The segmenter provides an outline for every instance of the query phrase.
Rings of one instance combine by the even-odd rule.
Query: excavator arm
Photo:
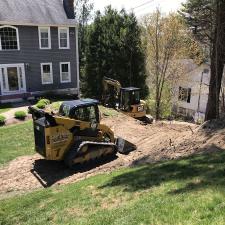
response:
[[[102,98],[103,102],[104,105],[108,105],[114,107],[116,106],[116,102],[118,101],[120,93],[121,87],[122,87],[119,81],[106,77],[104,77],[103,80],[102,85],[103,83],[103,94]]]

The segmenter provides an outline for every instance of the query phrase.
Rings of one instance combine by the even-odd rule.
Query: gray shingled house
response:
[[[79,76],[77,28],[74,13],[74,0],[1,0],[0,3],[0,102],[14,101],[20,99],[43,95],[47,92],[58,93],[70,93],[75,95],[79,95]]]

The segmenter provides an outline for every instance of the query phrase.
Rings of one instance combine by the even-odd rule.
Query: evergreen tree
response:
[[[85,53],[86,50],[87,40],[88,23],[92,18],[92,13],[94,5],[91,1],[92,0],[78,0],[76,1],[75,10],[75,17],[79,26],[78,38],[79,40],[79,58],[80,74],[80,78],[81,82],[82,82],[84,74]]]
[[[146,79],[145,64],[145,57],[141,42],[141,32],[134,14],[127,14],[125,10],[119,12],[109,7],[107,7],[103,16],[100,12],[97,12],[93,23],[89,28],[88,37],[85,66],[85,81],[82,90],[84,95],[90,97],[95,97],[100,99],[102,95],[102,78],[105,76],[118,80],[124,87],[131,86],[141,87],[143,97],[149,93],[145,83]]]

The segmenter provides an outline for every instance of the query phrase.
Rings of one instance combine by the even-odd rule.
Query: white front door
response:
[[[26,92],[25,72],[24,65],[25,64],[8,64],[6,65],[0,65],[0,75],[1,89],[2,95],[22,93],[22,92]]]

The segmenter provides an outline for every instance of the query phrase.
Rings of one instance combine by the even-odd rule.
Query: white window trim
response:
[[[0,39],[0,51],[15,51],[19,51],[20,49],[19,34],[18,28],[13,26],[7,25],[3,25],[5,26],[0,26],[0,30],[2,28],[8,27],[16,30],[17,42],[17,49],[4,49],[2,50],[1,41]]]
[[[53,74],[52,63],[41,63],[41,71],[42,85],[51,84],[53,84]],[[43,66],[45,65],[50,65],[50,70],[51,82],[44,82],[43,79],[43,73],[44,75],[43,70]]]
[[[71,83],[71,69],[70,62],[60,62],[60,82],[63,83]],[[63,81],[62,78],[62,64],[68,64],[68,68],[69,80],[67,81]]]
[[[70,49],[70,42],[69,31],[69,27],[58,27],[58,41],[59,49]],[[61,47],[60,44],[60,30],[63,30],[61,29],[66,29],[67,31],[67,47]]]
[[[0,64],[0,85],[2,92],[1,94],[4,95],[18,94],[25,93],[27,89],[26,88],[26,79],[25,68],[24,64],[20,63],[18,64]],[[3,77],[2,77],[3,75],[1,70],[3,69],[7,69],[9,67],[17,67],[17,71],[19,66],[22,70],[22,76],[23,88],[21,88],[20,84],[19,87],[20,85],[20,90],[17,91],[13,91],[5,90],[3,86]],[[7,88],[5,89],[8,89],[8,81],[6,81],[6,86]]]
[[[39,41],[39,48],[43,50],[50,49],[51,49],[51,31],[50,27],[47,27],[41,26],[43,27],[38,27]],[[41,44],[41,29],[46,29],[47,28],[48,30],[48,47],[42,47]]]

